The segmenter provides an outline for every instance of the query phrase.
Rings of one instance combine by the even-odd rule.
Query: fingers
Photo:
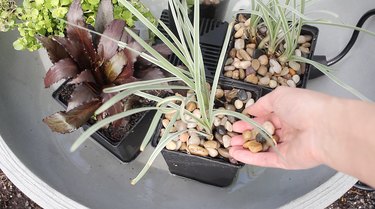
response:
[[[280,163],[279,157],[276,153],[272,152],[253,153],[245,149],[240,146],[235,146],[229,149],[230,153],[230,154],[233,158],[246,164],[254,165],[259,166],[265,167],[284,168],[284,165]]]
[[[250,124],[244,121],[238,121],[233,124],[233,131],[240,133],[241,133],[247,130],[252,130],[254,127]],[[256,122],[261,125],[262,124],[266,121],[266,118],[254,118],[253,120]]]
[[[247,112],[251,115],[256,117],[260,117],[265,116],[272,113],[274,110],[275,100],[280,97],[279,96],[283,94],[284,91],[286,91],[287,87],[278,87],[277,89],[266,95],[260,98],[256,103],[249,107],[248,106]]]
[[[231,142],[231,146],[242,146],[244,142],[242,135],[238,135],[233,137],[232,136]]]

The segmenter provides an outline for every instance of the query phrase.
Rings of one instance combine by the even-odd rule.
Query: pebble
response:
[[[299,49],[302,53],[306,54],[310,53],[310,52],[309,48],[308,48],[301,46],[300,48],[299,46]]]
[[[175,141],[171,141],[166,145],[166,149],[171,150],[172,150],[172,151],[177,149],[177,145]]]
[[[226,104],[225,107],[226,110],[235,111],[236,109],[234,105],[230,104]]]
[[[288,86],[291,87],[295,88],[296,87],[296,83],[292,80],[288,80],[287,83]]]
[[[252,132],[249,130],[247,130],[243,132],[242,135],[244,140],[247,141],[252,139]]]
[[[237,68],[245,69],[251,66],[256,70],[258,69],[252,65],[252,61],[242,61],[239,63],[239,67]],[[258,67],[259,69],[259,66]]]
[[[178,149],[181,151],[186,151],[187,150],[187,146],[186,143],[181,143],[181,147]]]
[[[242,62],[239,60],[237,60],[233,62],[233,66],[236,68],[240,68],[240,64]]]
[[[201,113],[199,109],[196,109],[193,111],[193,115],[197,118],[201,118]]]
[[[257,153],[263,150],[262,144],[254,140],[250,141],[249,140],[248,148],[251,152],[256,153]]]
[[[302,44],[302,47],[308,48],[311,47],[311,44],[307,42],[307,43]]]
[[[246,104],[245,107],[246,108],[247,108],[254,104],[255,103],[254,99],[249,99]]]
[[[220,125],[221,125],[225,127],[225,123],[229,120],[227,119],[229,118],[225,117],[221,120]]]
[[[242,27],[238,29],[234,36],[236,38],[241,38],[243,36],[245,28],[243,27]]]
[[[219,154],[217,150],[213,148],[206,148],[206,150],[207,150],[210,157],[217,157]]]
[[[250,75],[251,74],[256,74],[256,72],[254,68],[250,66],[251,67],[246,68],[246,76]]]
[[[238,21],[242,23],[245,23],[247,19],[243,14],[240,14],[238,17]]]
[[[200,146],[196,145],[189,145],[188,148],[189,152],[192,154],[205,157],[209,155],[208,150]]]
[[[273,80],[270,80],[269,87],[272,88],[276,88],[278,86],[277,81]]]
[[[168,126],[170,121],[167,119],[163,119],[162,122],[163,127],[166,128]]]
[[[232,76],[233,79],[238,80],[239,80],[239,70],[234,70]]]
[[[296,72],[294,69],[290,68],[289,69],[289,74],[293,76],[294,74],[295,76]]]
[[[236,39],[235,42],[235,49],[237,50],[244,49],[245,45],[245,41],[242,39]]]
[[[250,18],[246,20],[244,24],[244,26],[249,27],[251,22],[251,18]]]
[[[255,70],[257,71],[259,69],[260,65],[261,65],[259,60],[257,59],[255,59],[251,61],[251,65],[254,69]]]
[[[265,76],[266,75],[268,71],[267,67],[263,66],[260,66],[260,67],[257,72],[259,75]]]
[[[263,123],[262,126],[270,135],[274,135],[275,131],[275,127],[274,126],[270,121],[267,121]]]
[[[205,148],[210,148],[217,149],[221,146],[220,145],[217,141],[205,141],[203,145]]]
[[[178,121],[176,121],[174,125],[176,127],[177,131],[182,131],[187,129],[187,124],[184,122],[180,120]]]
[[[226,148],[230,147],[231,143],[231,137],[228,135],[224,135],[223,138],[223,146]]]
[[[237,89],[231,89],[233,90],[224,92],[225,97],[227,101],[232,101],[235,97],[236,99],[239,90]],[[228,105],[227,103],[226,105]]]
[[[259,133],[258,133],[255,138],[256,141],[260,143],[265,143],[267,141],[266,138],[265,138]]]
[[[257,84],[259,80],[257,76],[255,74],[252,74],[248,75],[245,79],[245,81],[253,84]]]
[[[282,68],[278,61],[275,60],[275,59],[271,59],[269,60],[270,64],[271,68],[270,66],[270,71],[272,71],[278,74],[280,73]]]
[[[269,61],[267,55],[263,55],[258,58],[258,59],[261,65],[267,65]]]
[[[217,117],[215,117],[214,120],[214,126],[216,126],[216,127],[220,125],[221,120]]]
[[[237,94],[238,99],[242,101],[246,101],[248,98],[247,92],[244,90],[242,89],[238,91]]]
[[[236,100],[234,103],[236,109],[241,109],[244,105],[242,101],[240,100]]]
[[[193,112],[197,107],[196,103],[194,102],[189,102],[186,104],[186,108],[189,112]]]
[[[217,89],[215,93],[215,97],[218,99],[222,98],[224,95],[224,91],[221,89]]]
[[[226,65],[231,65],[233,63],[234,59],[232,58],[228,58],[225,64]]]
[[[249,149],[250,143],[252,141],[247,140],[249,141],[246,141],[243,145],[244,150],[245,149]]]
[[[265,54],[263,50],[257,49],[254,50],[252,58],[255,59],[257,59],[261,56]],[[255,44],[254,47],[255,48]]]
[[[266,34],[267,31],[267,27],[261,27],[258,29],[261,34]]]
[[[203,140],[202,138],[200,141],[200,146],[203,146],[205,142],[204,138]]]
[[[199,145],[200,143],[200,138],[196,135],[191,135],[189,139],[188,140],[187,144],[190,145]]]
[[[188,130],[189,129],[192,129],[197,127],[197,123],[193,122],[189,122],[187,125]]]
[[[254,49],[252,48],[246,48],[246,52],[250,55],[253,55],[254,53]],[[254,58],[253,56],[252,58]]]
[[[224,73],[224,76],[229,77],[231,78],[233,74],[233,71],[228,71]]]
[[[256,45],[257,44],[251,43],[249,44],[247,44],[246,47],[249,48],[254,49],[255,51]]]
[[[293,69],[298,72],[299,70],[300,72],[301,65],[298,63],[294,61],[290,61],[289,64],[289,66]]]
[[[289,74],[289,68],[288,67],[284,67],[280,73],[281,76],[285,76],[285,75]]]
[[[246,74],[244,69],[239,69],[239,77],[242,81],[246,76]]]
[[[226,133],[226,128],[222,125],[220,125],[216,127],[216,129],[217,133],[221,135],[225,135],[227,132]]]
[[[221,156],[225,158],[230,158],[229,151],[228,149],[220,148],[219,147],[218,151]]]
[[[179,138],[180,141],[183,142],[187,142],[190,136],[189,135],[187,132],[185,132],[181,134]]]
[[[241,49],[238,51],[240,55],[243,59],[247,61],[251,61],[252,59],[248,53],[243,49]]]
[[[234,48],[232,49],[231,49],[230,53],[230,57],[233,58],[237,57],[236,56],[236,54],[237,50]]]
[[[259,81],[259,83],[257,84],[268,86],[270,82],[270,78],[268,77],[262,77]]]
[[[233,126],[228,120],[225,124],[225,127],[228,132],[233,132]]]
[[[300,76],[296,74],[297,75],[293,75],[292,78],[292,79],[297,85],[300,81]]]
[[[239,52],[239,50],[237,50],[236,55],[236,56],[239,60],[243,60],[243,58]]]
[[[227,118],[229,119],[227,120],[233,124],[235,121],[236,123],[236,118],[232,116],[228,116]]]
[[[295,55],[301,57],[302,55],[302,54],[301,50],[297,49],[295,51]]]
[[[234,29],[237,31],[241,29],[242,27],[243,29],[244,24],[242,23],[238,23],[234,25]]]
[[[226,66],[224,67],[224,71],[231,71],[235,70],[235,66],[231,65],[230,66]]]
[[[312,40],[312,36],[310,35],[304,35],[306,40],[306,42],[310,42]]]
[[[302,44],[307,42],[306,39],[306,37],[302,35],[301,34],[298,38],[298,44]]]
[[[266,143],[267,144],[263,144],[262,147],[263,147],[262,151],[264,152],[268,151],[268,150],[270,146]]]
[[[217,132],[215,132],[215,138],[218,142],[222,144],[223,143],[222,136],[223,135],[221,135]]]

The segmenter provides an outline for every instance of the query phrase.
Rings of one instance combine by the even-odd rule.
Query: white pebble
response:
[[[175,141],[171,141],[166,145],[166,149],[171,150],[176,150],[177,146],[176,142]]]
[[[233,126],[228,120],[225,124],[225,127],[228,132],[232,132],[233,130]]]
[[[270,135],[274,135],[275,131],[275,127],[274,126],[271,122],[267,121],[263,123],[262,126]]]
[[[234,104],[236,108],[237,109],[241,109],[243,106],[244,105],[242,101],[240,100],[236,100],[234,103]]]
[[[277,61],[274,59],[270,59],[270,64],[271,68],[270,66],[270,71],[272,71],[278,74],[281,72],[282,68],[278,61]]]
[[[298,44],[301,44],[306,43],[306,39],[305,36],[301,35],[298,37]]]
[[[220,125],[221,121],[218,117],[215,117],[214,120],[214,126],[216,126],[216,127]]]
[[[201,118],[201,113],[199,109],[196,109],[193,111],[193,115],[197,118]]]
[[[290,61],[289,64],[289,66],[293,69],[298,72],[299,71],[301,67],[300,64],[294,61]]]
[[[188,123],[187,126],[188,129],[196,128],[197,126],[197,124],[195,123]]]
[[[243,61],[239,63],[239,67],[237,68],[244,69],[245,69],[251,66],[252,65],[251,61]]]
[[[194,136],[190,136],[189,140],[188,138],[188,143],[186,144],[191,145],[199,145],[200,143],[200,138],[196,135],[192,135]]]
[[[269,84],[269,87],[272,88],[276,88],[277,86],[277,81],[273,80],[271,80]]]
[[[245,41],[242,39],[236,39],[235,42],[235,49],[240,50],[240,49],[244,49],[245,45]]]
[[[297,75],[293,75],[292,79],[297,85],[300,81],[300,76],[296,74]]]
[[[259,84],[262,85],[268,85],[270,82],[270,78],[268,77],[263,77],[259,80]]]
[[[223,146],[226,148],[230,147],[231,143],[231,137],[227,135],[224,135],[222,139],[223,139]]]
[[[297,49],[295,51],[295,55],[301,57],[302,55],[302,54],[301,50]]]
[[[212,148],[206,148],[206,149],[208,152],[209,156],[213,157],[217,157],[218,155],[218,151],[216,149]]]
[[[254,104],[255,103],[254,99],[249,99],[246,104],[245,107],[246,108],[247,108]]]
[[[174,124],[177,130],[178,131],[182,131],[187,129],[187,124],[180,120],[178,121],[176,121],[175,124]]]
[[[296,83],[292,80],[288,80],[287,83],[288,86],[291,87],[295,88],[296,87]]]

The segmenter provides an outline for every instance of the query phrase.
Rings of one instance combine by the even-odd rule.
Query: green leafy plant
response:
[[[207,83],[201,51],[199,43],[199,0],[195,0],[194,9],[194,23],[192,24],[188,18],[187,1],[171,0],[169,2],[170,8],[176,23],[178,38],[161,22],[159,23],[173,40],[173,43],[166,37],[149,21],[128,2],[124,0],[120,0],[120,2],[151,30],[157,36],[163,41],[182,62],[186,68],[178,67],[173,65],[144,41],[128,28],[124,29],[149,53],[140,53],[140,56],[152,63],[160,67],[172,75],[171,77],[164,78],[148,81],[135,82],[104,89],[105,93],[122,92],[118,95],[126,96],[132,94],[152,100],[158,104],[154,107],[148,107],[129,110],[107,118],[97,123],[81,135],[72,146],[71,150],[74,151],[93,133],[101,127],[116,120],[142,111],[153,110],[157,111],[140,149],[143,150],[150,140],[162,115],[166,113],[174,113],[173,117],[170,123],[166,128],[165,133],[169,132],[177,118],[184,120],[185,116],[190,117],[200,127],[195,133],[209,139],[213,139],[213,125],[215,116],[224,115],[235,117],[253,124],[267,141],[273,145],[272,136],[268,133],[258,124],[248,117],[240,113],[228,110],[216,109],[214,107],[215,95],[220,75],[221,65],[224,61],[225,51],[226,47],[223,47],[216,74],[213,81],[211,90],[206,87]],[[156,157],[165,146],[174,138],[189,130],[184,130],[171,134],[164,134],[160,139],[158,145],[144,168],[140,173],[132,182],[133,185],[144,175]],[[189,90],[192,96],[171,96],[163,98],[157,96],[151,95],[144,91],[151,88],[166,89],[182,89]],[[193,101],[192,97],[196,97],[196,101],[201,112],[201,117],[198,118],[186,109],[186,103]],[[117,102],[120,98],[112,98],[97,110],[94,114],[99,114]],[[229,26],[225,43],[228,44],[231,31],[233,24]],[[132,50],[131,47],[119,41],[118,44]],[[173,85],[165,85],[171,82],[177,83]]]
[[[12,29],[14,26],[16,18],[16,5],[15,1],[11,0],[1,0],[0,3],[0,31],[5,32],[6,32]]]
[[[16,50],[22,50],[27,49],[31,51],[38,50],[41,46],[35,37],[36,35],[49,36],[64,36],[65,22],[60,21],[59,19],[65,19],[72,0],[24,0],[22,4],[18,7],[13,3],[6,3],[8,0],[2,0],[0,14],[1,12],[0,26],[5,25],[3,27],[8,29],[17,28],[21,37],[16,40],[13,45]],[[99,6],[100,0],[81,0],[85,21],[91,25],[95,25],[95,19]],[[111,12],[115,18],[124,20],[129,27],[134,27],[134,22],[138,20],[128,10],[118,3],[117,0],[112,0],[113,6],[113,12]],[[148,8],[147,8],[138,0],[130,0],[131,4],[154,24],[156,24],[156,20]],[[10,10],[8,5],[12,5]]]

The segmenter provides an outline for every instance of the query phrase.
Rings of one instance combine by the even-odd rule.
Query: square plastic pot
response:
[[[140,148],[142,141],[146,134],[144,130],[147,130],[152,120],[155,113],[154,111],[150,111],[143,113],[134,125],[119,141],[115,142],[108,137],[100,130],[94,133],[91,137],[97,142],[109,151],[119,159],[123,162],[130,162],[136,158],[140,152]],[[66,109],[67,105],[65,100],[64,102],[61,96],[60,96],[64,88],[67,84],[66,82],[60,86],[53,94],[53,98],[57,101]],[[87,123],[81,127],[86,131],[91,125],[90,123]]]
[[[230,185],[236,177],[238,172],[244,165],[243,163],[233,164],[228,161],[228,159],[222,158],[203,157],[194,155],[188,154],[184,152],[168,150],[164,148],[162,151],[162,154],[168,166],[170,173],[179,176],[195,180],[204,183],[220,187],[226,187]],[[257,100],[261,96],[262,92],[261,88],[245,84],[240,83],[235,81],[229,81],[226,79],[219,81],[219,85],[224,89],[233,89],[233,88],[246,90],[252,93],[254,99]],[[160,131],[163,125],[160,123],[152,141],[152,146],[157,146],[158,141],[160,137]]]

